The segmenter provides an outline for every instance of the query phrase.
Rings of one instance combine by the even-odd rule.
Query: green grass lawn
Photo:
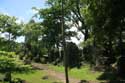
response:
[[[69,76],[72,77],[83,80],[89,80],[96,81],[100,81],[96,79],[103,73],[101,72],[97,72],[91,71],[89,66],[87,65],[85,66],[84,66],[79,69],[75,68],[71,69],[69,69]],[[60,72],[64,72],[64,67],[62,66],[57,66],[49,65],[50,68],[56,71]]]
[[[15,73],[12,75],[14,79],[15,78],[20,78],[27,81],[29,83],[52,83],[56,82],[61,83],[55,79],[51,77],[48,77],[48,79],[41,79],[46,76],[47,76],[45,72],[40,70],[35,70],[37,71],[34,71],[30,73],[21,73],[23,74],[19,73]]]
[[[45,71],[41,70],[33,70],[32,72],[26,73],[13,73],[12,76],[14,78],[19,78],[23,80],[25,80],[29,83],[52,83],[56,82],[57,83],[62,83],[58,81],[60,80],[58,80],[47,75],[47,74]],[[74,78],[82,80],[95,81],[101,81],[96,79],[101,76],[103,72],[97,72],[91,71],[89,66],[87,65],[85,66],[84,66],[79,69],[75,68],[71,69],[69,69],[69,75],[70,77],[74,77]],[[55,66],[48,64],[50,65],[48,65],[50,69],[55,70],[55,71],[64,73],[64,67],[62,66]],[[49,79],[43,79],[41,78],[45,77],[48,76],[48,78]]]

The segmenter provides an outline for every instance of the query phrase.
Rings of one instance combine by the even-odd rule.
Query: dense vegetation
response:
[[[69,83],[68,78],[68,70],[75,68],[79,69],[84,67],[84,65],[89,64],[91,69],[95,71],[100,71],[104,73],[111,72],[116,75],[116,79],[120,77],[121,79],[125,79],[125,47],[124,49],[125,43],[125,10],[125,5],[124,7],[125,1],[123,0],[47,0],[46,3],[49,6],[46,8],[39,8],[33,7],[33,10],[38,11],[28,23],[20,22],[22,23],[17,23],[17,18],[0,13],[0,70],[1,74],[5,74],[4,80],[7,81],[12,82],[11,73],[20,72],[30,71],[34,69],[30,67],[30,63],[34,62],[46,64],[51,64],[65,67],[66,83]],[[73,42],[71,38],[76,38],[80,41],[79,32],[83,34],[85,39],[77,45]],[[20,43],[15,41],[20,37],[24,37],[25,41]],[[71,29],[75,28],[78,30],[74,31]],[[86,80],[90,80],[92,79],[83,78]],[[82,76],[78,74],[77,78]],[[36,19],[41,19],[38,21],[34,20]],[[72,74],[74,77],[76,75]],[[84,68],[82,71],[85,71]],[[14,74],[18,76],[18,74]]]

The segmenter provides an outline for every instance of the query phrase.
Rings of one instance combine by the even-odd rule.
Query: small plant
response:
[[[11,82],[11,77],[12,79],[11,74],[13,72],[22,72],[27,71],[32,68],[28,65],[24,65],[24,63],[20,60],[19,60],[17,56],[14,52],[10,52],[0,51],[0,71],[1,73],[5,73],[5,79],[3,80]]]

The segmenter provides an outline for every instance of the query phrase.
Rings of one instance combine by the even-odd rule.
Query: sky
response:
[[[35,13],[36,12],[32,10],[32,7],[41,8],[45,8],[46,7],[45,2],[47,0],[0,0],[0,13],[3,13],[8,15],[17,17],[20,21],[23,20],[21,21],[28,22]],[[22,36],[20,37],[18,37],[16,41],[19,42],[24,42],[24,37]],[[6,37],[6,34],[2,34],[2,36]]]
[[[26,23],[29,19],[30,21],[30,19],[34,14],[36,12],[32,11],[32,7],[43,8],[45,8],[46,7],[45,2],[45,0],[0,0],[0,12],[3,13],[13,16],[15,16],[21,20],[25,21]]]

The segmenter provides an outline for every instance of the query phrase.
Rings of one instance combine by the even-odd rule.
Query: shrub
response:
[[[6,81],[11,81],[11,73],[14,72],[26,72],[32,69],[31,68],[29,65],[24,65],[24,63],[20,60],[19,60],[17,56],[14,52],[10,52],[0,51],[0,71],[1,73],[5,73],[5,77]]]

